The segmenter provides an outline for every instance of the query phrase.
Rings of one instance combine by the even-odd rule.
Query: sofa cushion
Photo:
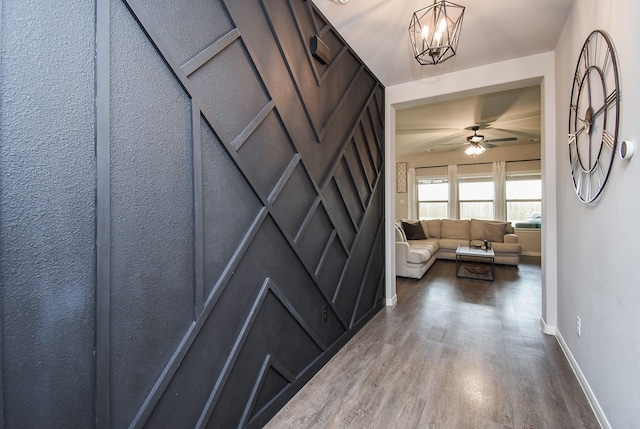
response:
[[[431,258],[431,254],[428,250],[424,249],[410,249],[407,255],[407,263],[413,263],[420,264],[426,262]]]
[[[418,240],[427,238],[425,234],[421,222],[411,223],[406,222],[402,221],[402,229],[404,230],[407,240]]]
[[[492,242],[496,242],[500,243],[504,242],[504,238],[506,223],[498,223],[486,222],[484,225],[484,239]]]
[[[492,243],[491,247],[494,251],[496,255],[501,254],[510,254],[519,255],[522,251],[520,243],[504,243],[498,242],[496,243]]]
[[[431,237],[430,236],[428,232],[428,228],[427,221],[425,220],[420,220],[419,222],[421,223],[424,233],[427,239]]]
[[[441,219],[433,219],[431,220],[427,220],[421,221],[423,224],[423,228],[426,224],[427,228],[425,230],[429,238],[440,238],[441,236]]]
[[[471,219],[470,228],[470,240],[484,240],[484,226],[486,221],[482,220],[475,219]]]
[[[505,234],[514,234],[515,232],[514,228],[511,222],[507,222],[507,224],[505,230]]]
[[[395,241],[398,242],[406,242],[406,236],[401,226],[400,222],[396,222],[395,227]]]
[[[460,220],[442,219],[441,238],[445,238],[469,240],[470,238],[470,220]]]
[[[428,239],[426,240],[413,240],[408,242],[410,249],[428,250],[433,256],[438,250],[439,246],[438,239]]]
[[[469,244],[468,240],[458,239],[443,238],[438,240],[438,249],[444,251],[454,251],[461,245],[467,245]]]

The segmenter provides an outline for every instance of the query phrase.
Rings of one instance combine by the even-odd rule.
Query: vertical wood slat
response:
[[[110,249],[111,245],[110,234],[111,227],[110,186],[111,173],[110,168],[110,0],[96,0],[96,63],[95,67],[96,93],[96,153],[97,159],[96,220],[96,373],[96,428],[103,429],[111,427],[110,416],[111,411],[110,400],[110,297],[111,293],[110,274]]]
[[[3,412],[0,412],[0,428],[4,428],[4,389],[4,369],[3,371],[4,363],[2,357],[4,354],[3,345],[3,341],[0,341],[0,410]],[[2,36],[3,6],[3,0],[0,0],[0,41],[2,40]],[[0,332],[3,332],[2,325],[2,320],[3,318],[2,309],[0,305]],[[1,293],[0,296],[1,299]]]
[[[192,98],[191,102],[193,158],[194,228],[194,241],[195,249],[194,253],[195,261],[194,321],[200,317],[204,308],[204,232],[203,209],[202,157],[201,146],[201,115],[200,110]]]

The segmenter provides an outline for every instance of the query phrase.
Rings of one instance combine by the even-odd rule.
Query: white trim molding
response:
[[[397,303],[397,294],[394,294],[392,298],[386,298],[385,300],[386,302],[386,306],[395,306]]]
[[[561,348],[577,379],[585,394],[598,421],[603,429],[612,429],[611,425],[608,420],[596,397],[569,348],[563,338],[559,330],[557,330],[556,338]]]

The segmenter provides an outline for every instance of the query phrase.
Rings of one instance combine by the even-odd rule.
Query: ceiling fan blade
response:
[[[485,143],[494,142],[503,142],[516,141],[519,139],[516,137],[507,137],[505,138],[501,138],[485,140]]]
[[[463,144],[461,144],[458,146],[448,150],[449,151],[455,151],[465,147],[469,145],[465,143]]]
[[[398,134],[418,134],[435,132],[452,131],[456,131],[459,129],[455,128],[408,128],[404,129],[400,128],[397,127],[396,132]]]
[[[489,143],[483,142],[481,143],[479,143],[479,145],[487,149],[495,148],[497,146]]]

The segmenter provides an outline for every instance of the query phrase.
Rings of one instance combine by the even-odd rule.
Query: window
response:
[[[446,178],[442,179],[420,179],[418,182],[418,211],[419,219],[440,219],[448,217],[448,205],[449,185]]]
[[[542,187],[539,161],[523,161],[521,162],[507,162],[506,200],[507,206],[507,220],[513,223],[530,221],[533,222],[541,222],[538,218],[541,212]]]
[[[492,174],[492,168],[491,164],[474,164],[472,165],[464,165],[458,167],[458,185],[459,219],[494,219],[494,184]]]
[[[425,168],[417,169],[416,173],[417,177],[418,205],[418,219],[437,219],[448,218],[449,190],[449,186],[447,172],[447,167],[434,167],[430,168]]]

